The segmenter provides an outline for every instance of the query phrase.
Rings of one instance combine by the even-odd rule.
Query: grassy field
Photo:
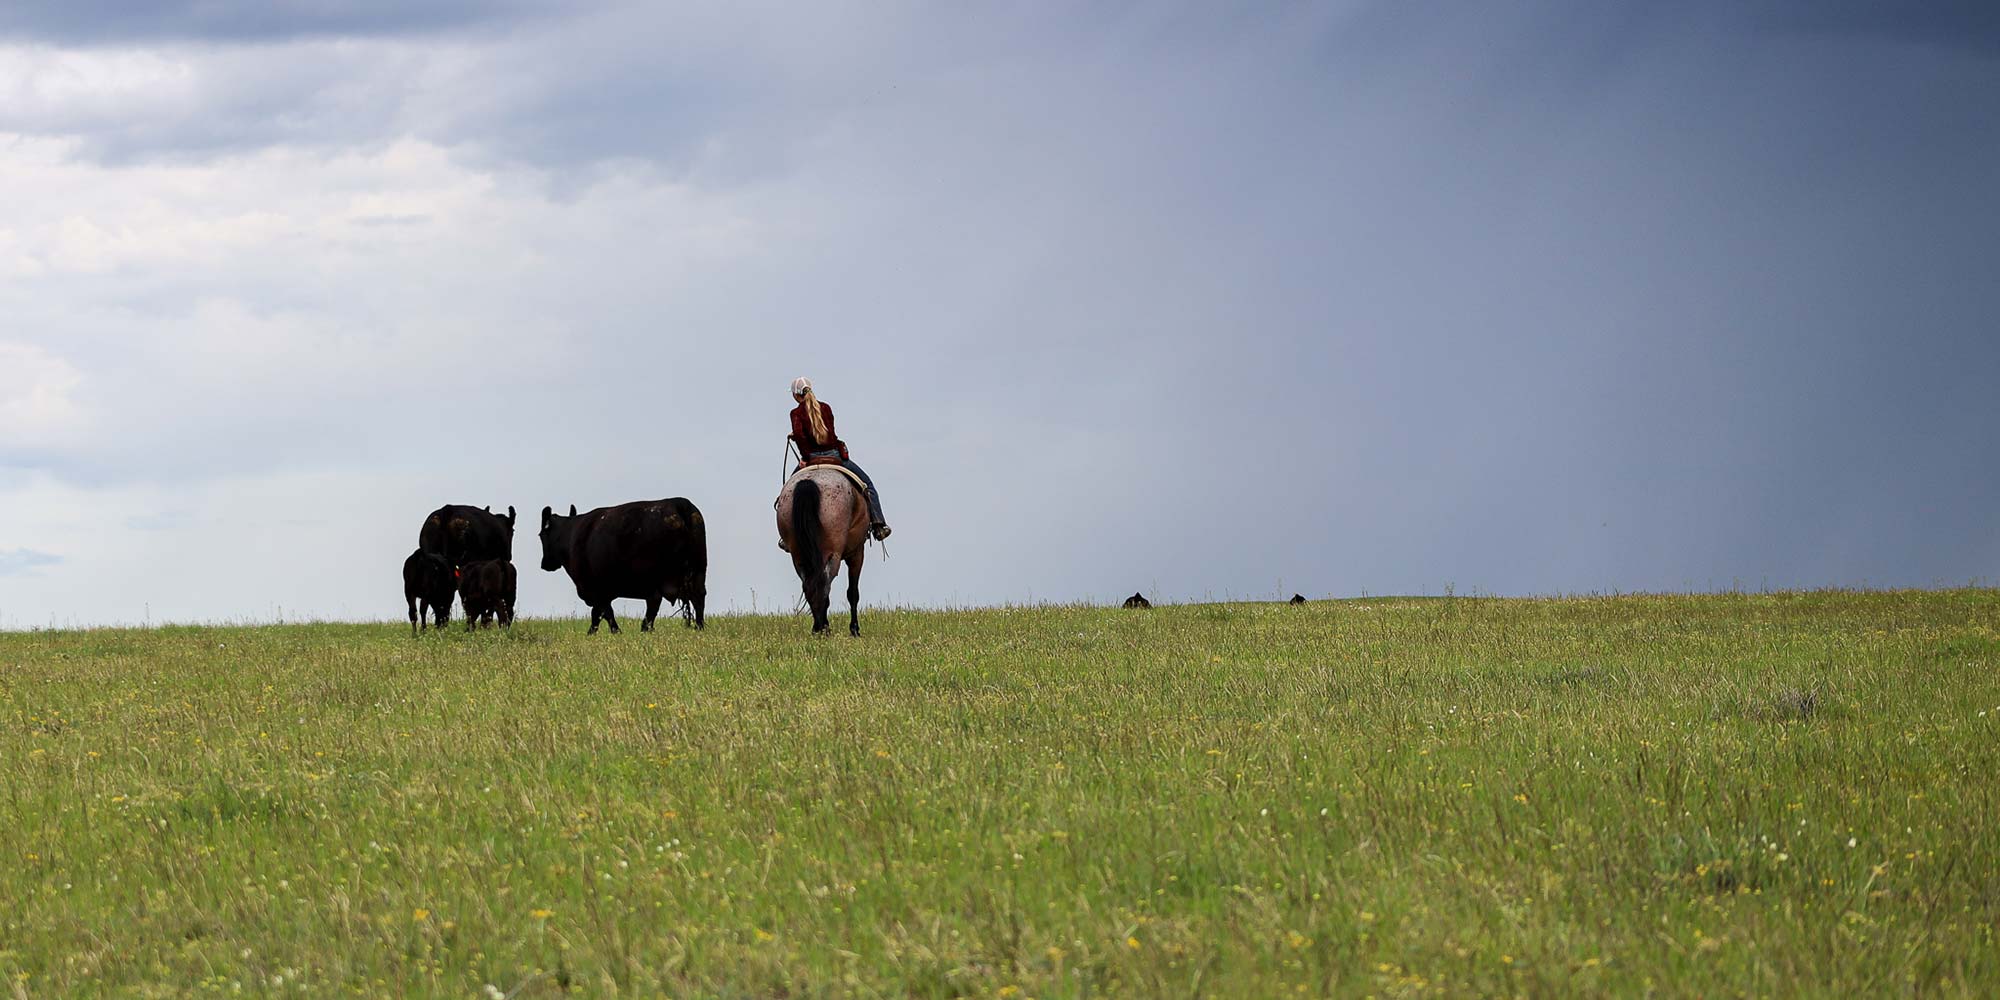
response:
[[[864,639],[808,639],[801,618],[723,617],[706,631],[584,636],[581,622],[520,621],[513,632],[411,636],[399,623],[0,634],[0,995],[507,995],[927,996],[1630,995],[2000,995],[2000,591],[1949,591],[1549,599],[1394,599],[1117,610],[1058,608],[866,615]]]

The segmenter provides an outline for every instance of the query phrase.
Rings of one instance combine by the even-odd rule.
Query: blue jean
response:
[[[867,486],[865,496],[873,525],[885,523],[879,496],[871,477],[859,466],[850,460],[842,460],[841,465],[861,479]]]
[[[882,511],[879,495],[871,477],[859,466],[849,459],[842,459],[840,465],[857,476],[866,486],[864,493],[872,524],[886,524]],[[812,457],[819,458],[829,458],[838,452],[815,452]]]

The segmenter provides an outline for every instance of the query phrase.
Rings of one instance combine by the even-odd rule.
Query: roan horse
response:
[[[783,487],[774,506],[782,546],[789,551],[806,599],[813,612],[813,632],[830,632],[828,613],[831,585],[843,560],[848,573],[847,599],[850,606],[850,635],[859,636],[858,604],[860,595],[859,581],[870,524],[866,499],[859,487],[837,468],[818,465],[794,474]]]

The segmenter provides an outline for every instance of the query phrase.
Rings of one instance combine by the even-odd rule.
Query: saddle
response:
[[[839,458],[819,460],[809,460],[792,474],[786,481],[786,487],[808,472],[823,468],[838,472],[852,481],[857,489],[866,494],[868,488],[866,483],[855,473],[839,464]]]

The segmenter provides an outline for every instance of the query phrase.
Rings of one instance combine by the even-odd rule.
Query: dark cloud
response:
[[[1981,0],[1945,0],[1919,4],[1899,3],[1888,0],[1799,0],[1789,3],[1732,5],[1735,13],[1768,30],[1785,33],[1893,41],[1960,49],[1992,56],[2000,55],[2000,6]]]

